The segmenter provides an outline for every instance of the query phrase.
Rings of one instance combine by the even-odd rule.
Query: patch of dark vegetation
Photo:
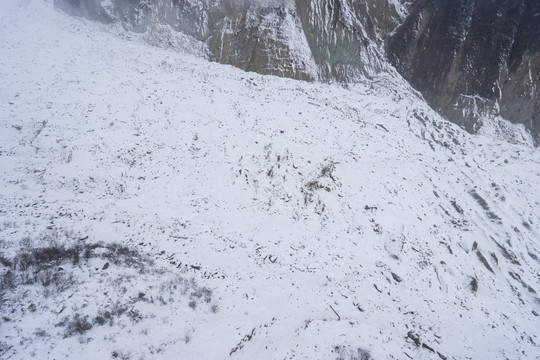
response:
[[[39,328],[35,330],[34,333],[37,337],[43,337],[41,338],[49,337],[49,335],[46,330]]]
[[[62,246],[54,246],[42,248],[32,249],[27,252],[19,253],[12,261],[14,270],[21,270],[23,271],[33,267],[45,268],[53,266],[57,266],[63,262],[68,261],[75,265],[79,263],[82,247],[83,246],[80,245],[69,248]]]
[[[10,257],[2,256],[0,263],[0,318],[4,327],[16,332],[19,323],[27,324],[24,336],[19,336],[21,346],[36,340],[50,342],[63,338],[77,337],[81,343],[91,341],[95,331],[110,334],[135,324],[155,321],[155,314],[165,307],[165,313],[191,312],[190,307],[197,312],[217,313],[219,308],[214,302],[212,289],[199,285],[194,278],[184,278],[185,273],[180,270],[169,271],[166,267],[156,266],[149,255],[119,244],[95,243],[67,232],[65,237],[55,237],[58,233],[37,240],[24,239],[18,252]],[[50,330],[51,319],[57,328]],[[119,353],[117,358],[126,358]],[[47,246],[34,246],[38,243]],[[10,346],[18,346],[11,342]]]
[[[323,189],[328,192],[332,191],[330,190],[332,189],[328,186],[324,185],[316,179],[305,184],[305,188],[310,191],[314,191]]]
[[[109,259],[112,264],[119,266],[135,267],[142,270],[144,267],[144,265],[153,265],[152,261],[147,257],[143,258],[139,252],[134,249],[115,243],[104,246],[107,251],[102,257]],[[96,243],[96,248],[100,248],[100,245]]]
[[[11,261],[3,256],[4,255],[0,255],[0,264],[1,264],[6,267],[11,267],[12,265]]]
[[[361,347],[355,348],[346,347],[342,346],[335,346],[333,350],[337,355],[336,360],[371,360],[373,359],[369,351]]]
[[[112,326],[115,324],[115,319],[122,317],[125,313],[131,319],[133,323],[136,323],[141,317],[139,312],[132,309],[130,312],[128,305],[118,302],[107,310],[99,310],[97,316],[94,317],[93,321],[92,321],[94,325],[99,326],[107,325]]]
[[[2,356],[8,352],[13,346],[12,345],[8,345],[7,343],[0,341],[0,356]]]
[[[81,335],[92,329],[93,325],[89,320],[89,316],[84,316],[77,314],[73,315],[75,316],[70,317],[68,316],[64,318],[54,326],[59,327],[64,327],[65,329],[64,338],[70,337],[76,335]]]
[[[487,203],[484,198],[481,197],[475,190],[471,190],[469,193],[477,202],[483,209],[491,220],[501,223],[501,218],[491,211]]]
[[[128,352],[114,351],[111,354],[111,358],[121,360],[131,360],[132,358],[132,357],[131,353]]]
[[[195,299],[199,299],[204,300],[205,303],[209,303],[211,301],[212,297],[212,290],[208,288],[204,287],[200,288],[198,288],[190,294],[190,298]]]
[[[97,315],[92,318],[88,315],[75,314],[71,316],[67,316],[54,326],[65,328],[63,336],[65,338],[78,335],[81,335],[92,329],[93,327],[106,325],[113,326],[115,325],[115,320],[124,316],[127,319],[133,324],[139,323],[145,317],[137,310],[129,307],[128,304],[123,304],[118,302],[108,310],[100,310]]]
[[[72,246],[60,245],[53,245],[46,247],[33,248],[21,250],[18,254],[11,259],[3,258],[2,265],[7,268],[4,275],[0,280],[0,292],[22,285],[28,285],[39,284],[45,287],[53,286],[58,291],[62,291],[74,284],[74,276],[63,269],[68,265],[81,266],[93,258],[102,258],[113,264],[137,269],[141,272],[149,265],[154,264],[148,256],[144,256],[135,250],[118,244],[88,243],[80,242]]]

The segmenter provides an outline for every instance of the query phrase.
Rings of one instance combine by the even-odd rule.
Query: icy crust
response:
[[[0,246],[1,256],[0,357],[7,359],[51,358],[62,359],[262,359],[415,358],[481,359],[534,358],[539,352],[539,255],[539,152],[524,142],[511,144],[486,135],[473,137],[441,119],[399,77],[383,76],[346,88],[257,75],[148,45],[136,35],[120,37],[91,22],[68,17],[43,1],[0,1],[0,177]]]

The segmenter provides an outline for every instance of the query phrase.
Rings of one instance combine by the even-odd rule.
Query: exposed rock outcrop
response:
[[[245,70],[305,80],[337,81],[346,82],[376,74],[384,67],[382,43],[385,36],[399,24],[401,17],[398,6],[387,0],[364,1],[346,0],[268,0],[264,1],[172,0],[110,0],[105,2],[97,0],[55,0],[55,6],[73,15],[85,17],[107,23],[115,21],[121,22],[125,28],[142,33],[158,25],[167,25],[206,44],[209,57],[213,60],[238,67]]]
[[[482,112],[495,112],[516,123],[523,123],[538,140],[540,135],[540,96],[538,92],[540,84],[540,4],[537,0],[503,1],[481,0],[417,0],[410,8],[408,17],[388,41],[387,52],[390,60],[407,80],[424,95],[431,105],[453,121],[464,126],[473,133],[480,127],[479,116]]]

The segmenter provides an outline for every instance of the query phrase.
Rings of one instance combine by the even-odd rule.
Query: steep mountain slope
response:
[[[113,0],[105,2],[90,0],[55,0],[55,6],[71,14],[98,20],[105,23],[121,22],[125,28],[140,32],[157,32],[157,38],[168,25],[177,32],[191,36],[206,45],[208,57],[223,64],[229,64],[245,70],[306,80],[341,81],[354,81],[379,73],[384,66],[381,46],[385,36],[397,26],[403,13],[399,2],[384,0],[367,1],[347,0],[296,0],[223,1],[213,0],[157,0],[145,1]]]
[[[0,157],[0,273],[0,357],[8,359],[48,358],[193,359],[354,359],[370,353],[374,359],[533,358],[539,353],[540,227],[540,158],[528,134],[508,124],[516,144],[500,141],[495,134],[472,136],[442,119],[400,77],[384,74],[347,88],[248,73],[174,51],[151,47],[137,34],[67,16],[43,1],[0,1]]]
[[[515,123],[523,124],[533,132],[537,142],[540,138],[540,98],[538,91],[540,84],[540,2],[536,0],[512,1],[470,0],[446,0],[440,1],[416,0],[411,7],[408,17],[391,38],[388,45],[388,57],[400,72],[414,87],[420,91],[433,106],[454,122],[464,125],[469,131],[476,131],[481,125],[481,113],[496,112]]]

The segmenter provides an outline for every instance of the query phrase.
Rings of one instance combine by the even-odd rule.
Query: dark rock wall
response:
[[[55,0],[55,5],[68,13],[104,22],[120,21],[126,29],[139,32],[145,32],[156,24],[164,24],[207,44],[209,55],[212,60],[238,67],[245,70],[305,80],[337,81],[346,82],[376,74],[384,67],[382,43],[385,35],[394,29],[401,20],[394,6],[386,0],[225,0],[111,0],[103,5],[100,0]]]
[[[349,82],[367,76],[373,75],[384,69],[383,50],[380,46],[384,37],[398,25],[401,20],[394,6],[383,0],[362,1],[344,0],[296,0],[296,8],[302,23],[303,31],[308,41],[313,58],[317,65],[319,80],[336,80],[342,82]]]
[[[229,64],[247,71],[253,71],[258,73],[282,76],[311,81],[317,80],[317,70],[309,49],[305,36],[302,32],[300,20],[293,6],[278,5],[262,7],[245,4],[227,7],[215,15],[216,21],[212,24],[211,35],[206,41],[211,55],[211,59],[225,64]]]
[[[478,113],[487,112],[499,113],[504,117],[514,122],[523,124],[530,129],[538,141],[540,133],[540,96],[537,91],[540,84],[540,0],[416,0],[410,8],[409,15],[388,41],[387,48],[388,58],[411,84],[421,92],[432,106],[457,123],[474,132],[480,126]]]

